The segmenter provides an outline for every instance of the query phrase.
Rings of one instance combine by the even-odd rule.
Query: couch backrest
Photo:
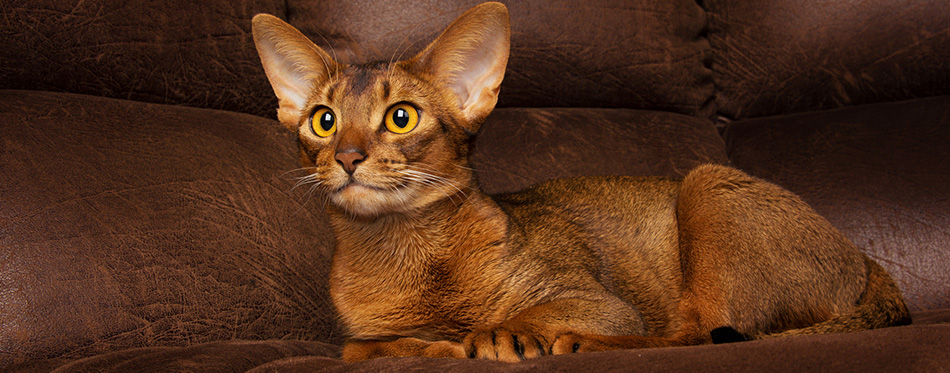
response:
[[[271,13],[287,19],[343,61],[353,63],[409,57],[422,48],[456,17],[480,0],[412,2],[336,1],[311,2],[270,0],[197,2],[178,0],[158,2],[105,0],[89,2],[28,0],[0,6],[4,32],[0,40],[0,88],[64,91],[155,102],[207,107],[272,116],[277,103],[265,78],[249,34],[251,17],[257,13]],[[513,27],[513,51],[499,106],[594,107],[650,108],[697,115],[708,109],[713,87],[708,66],[708,43],[700,37],[705,23],[702,10],[693,0],[655,1],[634,5],[621,0],[604,0],[583,2],[533,0],[509,2]]]
[[[501,1],[509,7],[512,29],[512,51],[498,106],[563,107],[609,107],[658,109],[689,114],[700,113],[711,97],[713,87],[706,64],[708,44],[701,36],[704,26],[703,10],[692,0],[641,1],[635,4],[624,0],[602,0],[581,2],[566,0],[527,0],[523,1]],[[338,59],[356,63],[390,59],[394,56],[407,58],[423,48],[460,14],[482,0],[376,2],[368,1],[334,0],[317,2],[292,1],[288,3],[289,21],[322,45],[331,47]]]
[[[950,94],[950,16],[944,1],[889,0],[855,1],[783,1],[703,0],[651,0],[632,3],[624,0],[569,1],[565,0],[506,1],[512,16],[512,54],[499,107],[609,107],[655,109],[707,117],[744,118],[937,95]],[[257,13],[271,13],[288,20],[343,61],[354,63],[410,56],[428,43],[457,16],[482,0],[376,2],[364,0],[293,1],[257,0],[240,2],[171,0],[162,2],[105,0],[93,1],[21,0],[1,3],[0,88],[64,91],[145,101],[206,107],[272,116],[277,103],[260,67],[250,34],[250,18]]]
[[[801,1],[704,0],[704,5],[708,12],[709,39],[714,52],[713,69],[717,91],[716,101],[720,114],[727,118],[738,119],[950,94],[950,4],[946,1],[891,0]]]
[[[256,12],[283,13],[283,0],[221,1],[171,0],[167,1],[123,0],[72,1],[66,0],[17,0],[0,2],[0,88],[60,91],[143,101],[222,109],[261,114],[272,113],[276,102],[264,77],[250,34],[250,20]]]

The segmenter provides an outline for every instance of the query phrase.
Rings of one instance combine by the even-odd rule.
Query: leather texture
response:
[[[575,107],[648,108],[691,114],[708,113],[713,87],[708,63],[709,45],[702,36],[705,18],[702,9],[692,0],[631,2],[622,0],[607,0],[580,2],[565,0],[527,0],[523,1],[501,1],[508,6],[511,20],[511,52],[499,102],[502,107]],[[377,2],[339,0],[313,2],[295,0],[288,3],[288,21],[329,51],[336,60],[352,63],[409,58],[422,49],[459,15],[482,0],[437,1],[399,1]]]
[[[703,0],[708,13],[708,38],[714,52],[713,65],[718,113],[729,119],[738,119],[950,94],[950,26],[946,1],[845,0],[841,1],[773,1]]]
[[[276,117],[276,99],[266,79],[251,37],[250,19],[257,13],[284,14],[284,2],[275,0],[211,1],[171,0],[167,1],[125,0],[68,1],[56,0],[11,0],[0,3],[0,30],[0,87],[7,89],[27,89],[78,93],[141,101],[221,109]]]
[[[627,371],[632,368],[653,371],[681,371],[694,370],[730,372],[743,371],[917,371],[926,372],[946,369],[945,361],[933,357],[943,355],[950,340],[950,311],[914,313],[915,325],[856,333],[819,335],[728,344],[631,351],[616,351],[547,357],[516,364],[474,360],[416,358],[376,359],[345,365],[339,358],[339,347],[318,342],[283,341],[236,341],[207,343],[188,347],[147,348],[122,351],[73,362],[59,367],[56,372],[200,371],[205,372],[229,372],[246,370],[255,373],[271,372],[442,371],[462,372],[609,371]],[[20,369],[37,371],[59,363],[55,361],[40,361]]]
[[[310,209],[316,201],[289,194],[294,183],[284,174],[298,166],[289,146],[293,141],[276,122],[253,116],[219,111],[157,105],[79,95],[25,91],[0,91],[0,121],[3,125],[2,173],[9,176],[0,178],[0,233],[0,305],[0,365],[25,358],[92,355],[132,346],[166,346],[234,339],[302,338],[334,340],[340,337],[328,296],[327,281],[332,238],[325,216]]]
[[[479,1],[428,2],[404,1],[380,2],[339,0],[317,2],[260,0],[236,2],[221,1],[203,2],[176,0],[159,2],[110,0],[86,2],[46,0],[16,0],[0,5],[8,35],[0,39],[0,87],[72,92],[152,102],[222,109],[275,117],[276,100],[262,69],[250,35],[250,18],[257,13],[268,13],[286,19],[344,63],[362,63],[412,57],[459,15]],[[705,24],[702,9],[691,0],[661,1],[633,4],[620,0],[585,2],[531,0],[510,2],[512,25],[512,52],[499,106],[656,108],[688,114],[711,113],[712,79],[708,65],[709,45],[701,36]]]

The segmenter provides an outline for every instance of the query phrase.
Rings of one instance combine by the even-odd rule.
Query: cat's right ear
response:
[[[254,41],[268,79],[279,101],[278,120],[287,127],[293,130],[297,128],[301,116],[313,89],[326,83],[330,76],[339,66],[326,52],[312,42],[297,29],[278,18],[267,14],[257,14],[252,21],[252,28]]]
[[[488,2],[471,8],[457,19],[434,41],[424,50],[408,62],[413,66],[431,75],[438,83],[448,88],[456,100],[466,129],[470,133],[475,133],[482,121],[494,108],[497,103],[500,85],[503,79],[509,55],[510,33],[509,14],[507,9],[502,3]]]

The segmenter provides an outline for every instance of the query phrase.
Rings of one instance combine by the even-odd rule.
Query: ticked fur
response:
[[[476,357],[512,361],[555,353],[710,343],[710,331],[726,326],[750,337],[859,330],[905,323],[908,319],[903,300],[887,274],[795,195],[775,185],[727,167],[707,165],[691,171],[683,181],[654,178],[609,177],[565,179],[542,184],[519,193],[489,197],[479,189],[468,160],[470,139],[496,104],[508,57],[510,34],[507,9],[499,3],[485,3],[464,13],[424,50],[409,60],[353,66],[339,63],[295,29],[273,16],[257,15],[253,22],[255,43],[279,103],[278,120],[298,135],[301,161],[313,190],[328,200],[326,207],[336,238],[330,285],[334,303],[351,337],[343,348],[346,361],[388,356]],[[418,122],[407,131],[389,126],[396,108],[418,112]]]

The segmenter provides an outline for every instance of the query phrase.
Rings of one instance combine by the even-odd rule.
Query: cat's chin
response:
[[[330,199],[333,203],[349,213],[360,216],[369,217],[399,212],[405,210],[411,197],[411,193],[404,188],[388,189],[378,188],[354,182],[347,185],[336,192],[331,194]]]

